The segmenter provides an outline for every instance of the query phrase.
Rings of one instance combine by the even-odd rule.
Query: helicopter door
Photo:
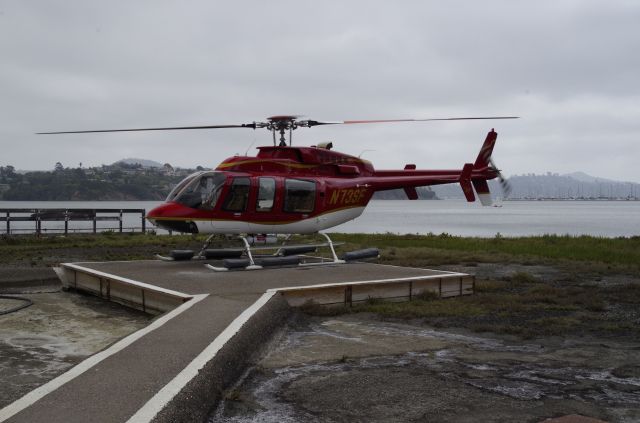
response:
[[[230,232],[247,231],[248,227],[247,222],[242,220],[247,208],[249,198],[250,186],[250,177],[234,177],[230,185],[225,198],[222,204],[222,210],[231,214],[232,218],[219,223],[221,229],[229,230]],[[213,225],[218,226],[218,221]]]

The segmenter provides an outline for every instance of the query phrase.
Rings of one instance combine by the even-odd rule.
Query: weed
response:
[[[425,290],[414,296],[412,297],[416,300],[425,301],[430,301],[434,300],[439,299],[439,295],[436,291]]]
[[[368,296],[364,303],[369,306],[383,303],[384,300],[380,298]]]
[[[508,277],[511,286],[517,286],[536,283],[538,282],[538,279],[534,277],[534,276],[527,272],[517,272]]]
[[[476,280],[475,291],[478,293],[487,293],[496,292],[502,290],[508,284],[504,281],[488,280]]]
[[[348,313],[352,310],[350,308],[343,305],[336,305],[324,306],[312,300],[307,300],[303,305],[299,307],[299,310],[306,314],[317,316],[336,316]]]
[[[225,394],[225,400],[230,401],[240,401],[242,396],[240,391],[236,389],[232,389],[234,390],[231,390]]]

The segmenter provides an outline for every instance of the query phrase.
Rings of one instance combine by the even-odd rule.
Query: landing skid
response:
[[[157,259],[165,261],[222,260],[222,266],[215,266],[209,263],[204,266],[214,271],[222,272],[232,270],[256,270],[268,267],[308,267],[344,264],[351,261],[380,257],[377,248],[348,252],[340,259],[337,255],[334,247],[343,243],[334,243],[326,233],[317,233],[325,238],[325,243],[289,245],[285,243],[290,239],[290,234],[280,245],[268,245],[252,246],[248,239],[242,235],[237,238],[243,242],[243,247],[235,248],[208,249],[215,235],[210,236],[197,254],[190,250],[172,250],[170,256],[156,255]],[[318,248],[329,248],[330,258],[307,255],[316,252]],[[261,251],[275,251],[268,254],[260,254]]]
[[[267,267],[287,267],[287,266],[300,267],[343,264],[347,262],[338,258],[334,247],[335,245],[328,235],[324,233],[318,233],[326,239],[326,243],[303,245],[290,245],[255,247],[251,247],[246,238],[240,237],[244,244],[244,249],[247,259],[237,259],[236,261],[224,260],[225,266],[221,267],[214,266],[206,263],[205,267],[218,272],[222,272],[232,270],[258,270]],[[298,249],[302,252],[302,249],[307,248],[306,253],[322,247],[329,247],[332,256],[332,260],[326,262],[323,258],[321,262],[301,262],[304,256],[296,255],[288,255],[287,252]],[[264,258],[254,259],[254,255],[251,251],[268,250],[272,250],[277,249],[275,253]],[[312,248],[312,250],[307,249]]]

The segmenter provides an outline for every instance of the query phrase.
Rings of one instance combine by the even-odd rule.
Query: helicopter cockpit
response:
[[[188,176],[173,189],[166,199],[167,202],[176,202],[191,208],[206,210],[212,210],[215,206],[219,198],[226,179],[225,174],[221,172],[207,171],[198,172]]]

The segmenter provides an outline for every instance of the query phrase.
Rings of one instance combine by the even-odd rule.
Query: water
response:
[[[372,202],[360,218],[332,229],[331,231],[354,233],[360,232],[371,233],[432,233],[439,234],[444,232],[455,235],[466,236],[492,237],[499,233],[505,236],[522,236],[552,234],[588,235],[610,237],[640,235],[640,202],[636,201],[509,201],[502,203],[502,207],[483,207],[477,203],[468,203],[462,200],[420,201],[387,200]]]
[[[420,234],[434,233],[439,234],[445,232],[453,235],[468,236],[493,237],[498,233],[505,236],[519,236],[553,234],[587,235],[611,237],[640,235],[640,202],[634,201],[512,201],[504,202],[501,207],[483,207],[476,203],[468,203],[462,200],[419,201],[397,200],[378,200],[370,203],[361,217],[331,229],[330,232]],[[0,208],[141,208],[149,210],[161,203],[157,201],[112,201],[38,202],[0,201]],[[132,215],[125,218],[124,227],[140,227],[139,216]],[[117,222],[100,222],[100,227],[117,228]],[[44,228],[60,227],[61,222],[45,222]],[[23,223],[25,228],[33,228],[33,223]],[[0,234],[6,229],[1,225]],[[153,228],[149,223],[147,228]]]

